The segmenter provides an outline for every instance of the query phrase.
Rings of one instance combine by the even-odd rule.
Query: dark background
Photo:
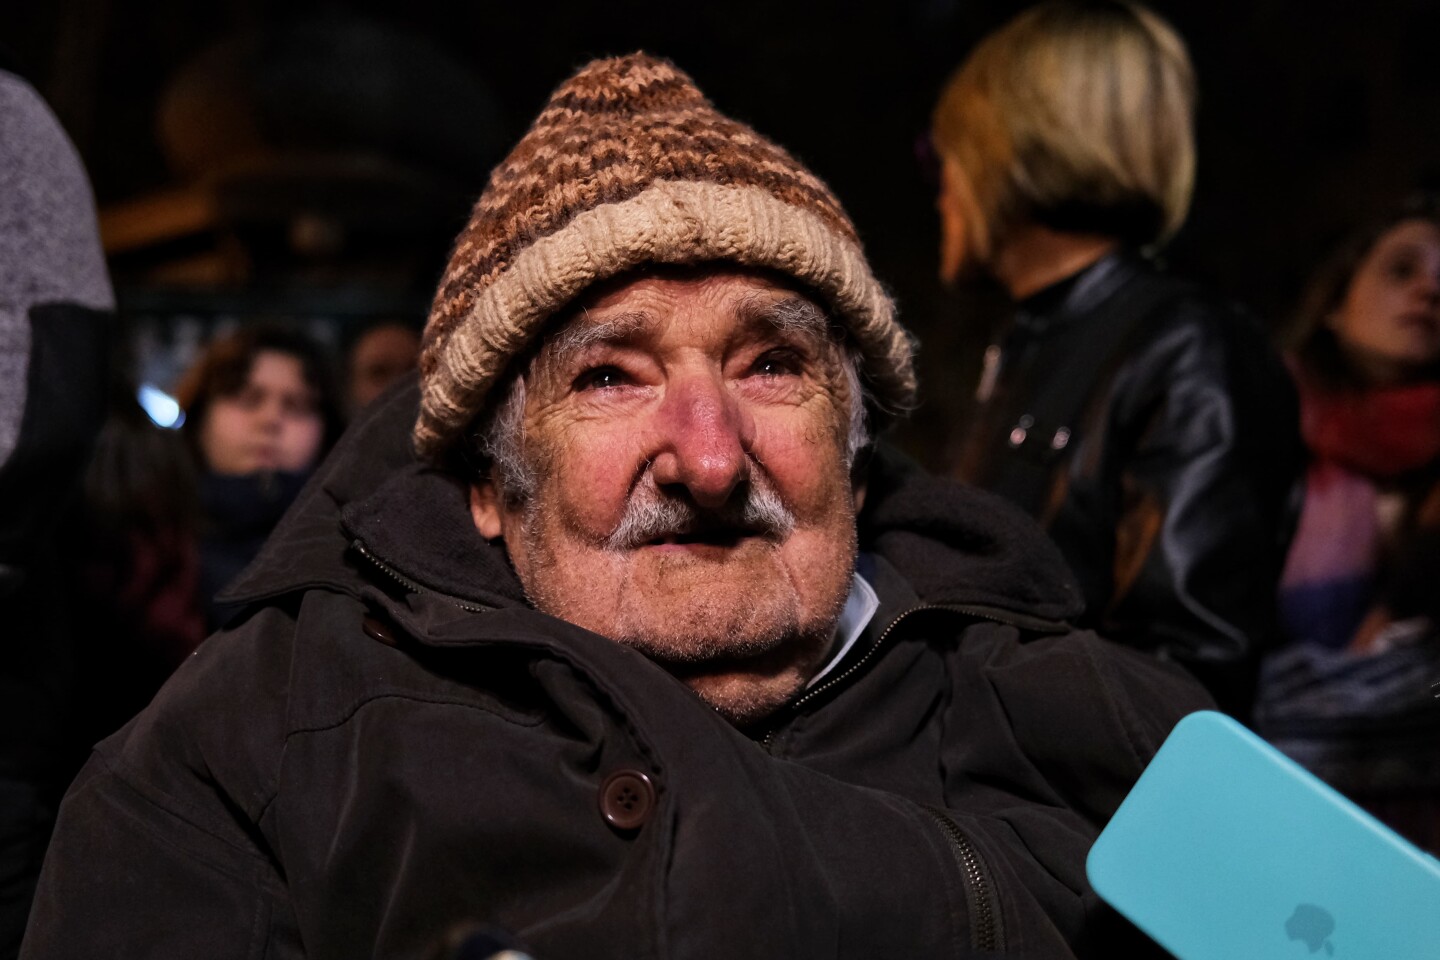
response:
[[[121,300],[133,313],[224,296],[233,315],[275,312],[307,297],[322,312],[421,316],[452,237],[492,163],[521,134],[554,85],[590,57],[643,49],[675,59],[721,108],[783,143],[831,184],[853,215],[879,274],[897,295],[905,321],[920,336],[925,405],[902,438],[932,464],[971,390],[974,348],[1001,307],[992,290],[944,291],[935,279],[937,231],[932,192],[914,155],[939,87],[976,40],[1025,5],[997,0],[919,0],[866,4],[737,0],[725,4],[431,1],[323,3],[270,0],[68,0],[59,4],[10,2],[0,7],[0,46],[51,102],[91,169]],[[1310,265],[1340,231],[1435,179],[1440,163],[1440,72],[1436,54],[1440,6],[1428,0],[1281,2],[1274,0],[1179,0],[1154,4],[1189,41],[1201,85],[1198,186],[1191,221],[1165,254],[1172,269],[1209,281],[1275,324],[1284,319]],[[169,230],[153,226],[198,195],[228,197],[199,222]],[[268,159],[246,179],[225,168],[230,143],[266,146]],[[178,88],[194,94],[178,135],[163,133],[161,101]],[[218,43],[233,51],[218,88],[193,70]],[[324,213],[319,227],[296,216],[309,204]],[[117,240],[126,225],[142,225],[140,242]],[[379,173],[356,158],[384,156]],[[292,268],[303,247],[308,268]],[[336,171],[346,189],[327,187]]]

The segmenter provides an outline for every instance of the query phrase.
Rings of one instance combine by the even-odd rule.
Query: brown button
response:
[[[599,804],[602,815],[608,823],[620,830],[633,830],[643,825],[648,819],[656,804],[656,794],[650,779],[643,773],[631,770],[622,770],[613,773],[606,778],[599,791]]]
[[[398,641],[393,631],[379,620],[372,616],[367,615],[362,618],[362,628],[367,636],[385,645],[393,647],[398,645]]]

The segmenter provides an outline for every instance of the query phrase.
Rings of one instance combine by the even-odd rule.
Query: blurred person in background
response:
[[[347,366],[348,414],[352,417],[364,408],[389,386],[418,366],[421,343],[420,333],[411,326],[400,322],[383,322],[370,327],[360,334],[350,348]]]
[[[0,665],[0,899],[0,959],[17,955],[57,802],[70,777],[63,731],[71,705],[75,664],[73,598],[61,565],[70,546],[56,531],[72,498],[105,410],[105,378],[113,296],[100,245],[91,188],[77,152],[52,113],[30,85],[0,66],[0,617],[5,625],[4,655]]]
[[[1298,312],[1290,361],[1300,391],[1303,433],[1309,456],[1304,509],[1283,577],[1279,607],[1290,645],[1267,662],[1258,714],[1261,729],[1288,753],[1424,847],[1440,851],[1440,717],[1428,687],[1440,674],[1440,593],[1435,587],[1440,566],[1440,201],[1421,197],[1347,239],[1317,271]]]
[[[1136,3],[1060,1],[1031,8],[982,41],[949,83],[935,109],[932,134],[941,169],[942,277],[950,281],[976,269],[999,283],[1016,303],[1016,315],[987,350],[977,395],[978,410],[958,448],[958,476],[1009,497],[1036,517],[1058,544],[1080,580],[1088,607],[1082,625],[1191,668],[1229,712],[1245,716],[1253,701],[1259,653],[1276,635],[1273,595],[1288,539],[1300,456],[1293,391],[1265,335],[1248,315],[1197,286],[1161,272],[1150,256],[1179,229],[1188,212],[1194,175],[1194,74],[1183,42],[1163,19]]]
[[[209,630],[222,624],[226,609],[215,601],[216,594],[250,562],[341,429],[339,409],[326,358],[315,342],[298,332],[271,326],[245,327],[214,340],[180,382],[176,396],[186,416],[182,429],[199,469],[200,538],[200,589]]]
[[[80,768],[94,743],[118,729],[146,704],[172,672],[197,646],[207,632],[200,600],[195,467],[183,440],[175,431],[155,425],[137,400],[134,385],[116,362],[112,373],[108,414],[83,477],[83,497],[67,515],[60,536],[67,545],[65,561],[77,653],[74,708],[70,738],[72,772]]]

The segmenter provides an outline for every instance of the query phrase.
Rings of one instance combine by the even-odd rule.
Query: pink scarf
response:
[[[1300,385],[1303,437],[1317,460],[1330,461],[1350,471],[1378,480],[1395,478],[1440,459],[1440,383],[1361,390],[1321,391],[1301,380]]]
[[[1345,646],[1369,609],[1380,555],[1381,539],[1378,520],[1377,485],[1428,465],[1440,458],[1440,383],[1367,390],[1323,391],[1299,376],[1303,435],[1313,457],[1306,478],[1306,501],[1281,581],[1281,615],[1291,636],[1326,646]]]

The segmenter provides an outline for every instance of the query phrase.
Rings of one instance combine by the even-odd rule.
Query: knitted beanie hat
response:
[[[895,319],[893,304],[869,270],[854,227],[829,189],[781,148],[713,109],[688,76],[666,61],[636,54],[592,62],[558,88],[529,131],[494,172],[457,242],[432,305],[421,361],[421,408],[413,439],[420,454],[437,458],[451,448],[484,405],[489,391],[550,318],[594,283],[646,264],[696,264],[719,261],[780,271],[819,295],[849,330],[862,355],[868,388],[882,410],[911,407],[916,387],[910,339]]]

